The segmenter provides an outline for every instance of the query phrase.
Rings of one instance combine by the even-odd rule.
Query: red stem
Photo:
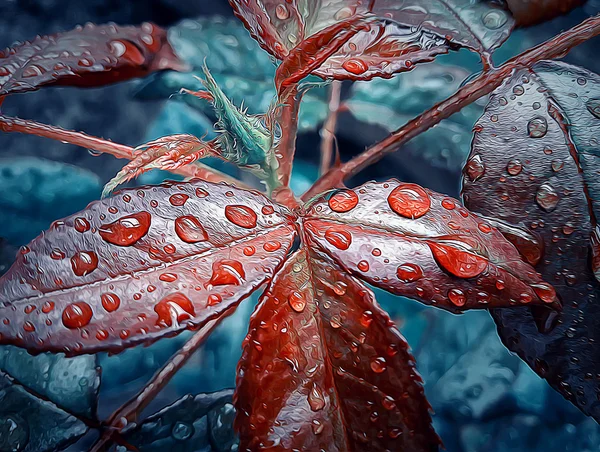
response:
[[[174,354],[160,370],[158,370],[140,392],[130,399],[112,414],[106,423],[108,427],[92,447],[89,452],[97,452],[105,450],[115,435],[128,424],[137,420],[137,417],[185,364],[198,348],[200,347],[215,328],[229,313],[229,311],[220,317],[212,320],[207,323],[189,339],[179,351]]]
[[[121,158],[130,160],[135,157],[136,150],[131,147],[113,142],[105,139],[88,135],[82,132],[78,132],[67,130],[54,126],[39,123],[34,121],[0,115],[0,131],[7,132],[15,132],[33,135],[51,139],[93,150],[99,152],[111,154],[117,158]],[[173,170],[173,172],[189,178],[199,178],[211,182],[218,183],[224,181],[235,185],[241,188],[249,188],[244,183],[232,177],[201,164],[192,164]]]
[[[284,186],[288,186],[290,180],[294,157],[297,133],[298,121],[298,115],[302,96],[298,91],[296,84],[287,89],[282,98],[283,100],[278,116],[278,123],[281,129],[281,136],[276,148],[275,153],[279,166],[277,172],[280,183]]]
[[[333,187],[338,186],[345,180],[353,176],[366,167],[375,163],[388,154],[394,152],[410,140],[480,98],[492,92],[517,68],[528,67],[543,59],[553,59],[563,57],[574,47],[600,34],[600,15],[586,19],[580,24],[531,49],[524,52],[508,61],[501,66],[483,73],[459,89],[456,93],[407,123],[384,139],[370,147],[365,151],[339,167],[332,169],[318,179],[313,185],[301,198],[305,201]]]
[[[333,81],[330,87],[328,105],[328,116],[320,132],[321,138],[321,146],[320,150],[321,154],[320,174],[324,174],[331,168],[334,145],[335,135],[337,125],[338,113],[340,109],[340,103],[342,82],[338,81]]]

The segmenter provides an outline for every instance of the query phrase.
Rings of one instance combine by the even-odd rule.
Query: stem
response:
[[[279,180],[283,186],[288,186],[290,180],[294,157],[297,133],[298,121],[298,115],[302,96],[298,91],[296,84],[287,89],[283,96],[283,100],[278,117],[278,122],[281,129],[281,137],[275,150],[275,154],[279,164],[277,172]]]
[[[34,121],[0,115],[0,131],[5,132],[14,132],[38,136],[55,140],[93,150],[98,152],[110,154],[117,158],[132,160],[136,155],[136,150],[131,147],[113,142],[105,139],[88,135],[82,132],[77,132],[64,129],[54,126],[39,123]],[[171,171],[189,178],[199,178],[211,182],[218,183],[224,181],[235,185],[241,188],[248,188],[244,183],[232,177],[199,163],[188,165]]]
[[[322,138],[320,150],[321,155],[320,174],[324,174],[331,168],[333,154],[335,135],[337,124],[338,114],[340,107],[341,90],[342,84],[340,81],[333,81],[330,87],[328,105],[328,116],[320,132],[321,138]]]
[[[564,56],[574,47],[600,34],[600,14],[587,19],[580,24],[531,49],[511,59],[499,67],[483,73],[462,87],[453,95],[412,120],[391,134],[383,140],[371,146],[365,151],[339,167],[332,169],[318,179],[313,185],[301,198],[305,201],[320,193],[338,185],[348,178],[353,176],[366,167],[377,162],[386,155],[395,151],[414,137],[427,130],[478,99],[490,93],[502,84],[505,78],[509,77],[514,70],[523,67],[529,67],[541,60],[560,58]]]
[[[156,396],[167,384],[172,378],[185,364],[194,353],[203,343],[222,319],[226,317],[228,313],[208,322],[189,339],[180,350],[171,357],[160,370],[159,369],[141,391],[124,404],[112,414],[106,423],[108,427],[102,434],[90,450],[92,452],[98,452],[106,449],[108,444],[118,432],[131,422],[135,422],[138,415]]]

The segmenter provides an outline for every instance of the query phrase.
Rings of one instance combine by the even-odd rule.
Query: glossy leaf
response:
[[[600,116],[595,108],[600,96],[600,77],[585,70],[562,63],[542,61],[531,70],[519,70],[494,93],[484,115],[477,124],[471,156],[465,167],[463,194],[465,202],[471,209],[496,218],[527,259],[536,264],[536,268],[556,289],[565,307],[561,315],[544,310],[526,308],[493,311],[503,343],[521,357],[541,376],[585,413],[600,421],[600,404],[597,399],[600,352],[596,344],[600,340],[598,322],[600,314],[597,301],[599,286],[592,270],[594,241],[592,241],[600,191],[597,176],[599,166],[595,143],[598,132]]]
[[[543,22],[564,14],[575,8],[584,4],[587,0],[505,0],[518,26],[528,26]]]
[[[304,223],[310,242],[324,250],[349,272],[361,279],[396,294],[408,296],[453,312],[474,308],[505,307],[531,303],[538,304],[558,304],[552,287],[543,281],[533,268],[522,260],[514,246],[486,221],[470,213],[457,201],[412,184],[390,181],[386,183],[368,183],[353,190],[342,190],[328,194],[312,204],[306,215]]]
[[[180,70],[186,67],[176,56],[166,38],[166,32],[158,26],[145,22],[141,27],[87,24],[71,31],[48,36],[38,37],[29,42],[20,43],[0,53],[0,96],[36,90],[45,85],[61,85],[93,87],[146,75],[157,70],[170,69]]]
[[[277,0],[257,1],[230,0],[236,14],[263,48],[279,59],[284,59],[293,48],[309,37],[331,26],[355,16],[367,15],[379,20],[369,24],[368,28],[353,37],[323,65],[313,73],[320,76],[340,79],[367,80],[377,76],[389,77],[394,73],[409,70],[417,63],[431,60],[440,53],[446,53],[454,46],[466,47],[481,53],[491,52],[507,38],[513,26],[513,20],[507,11],[492,3],[480,1],[453,0],[449,1],[429,0],[425,2],[417,0],[398,2],[394,0],[334,0],[325,5],[315,0],[301,0],[290,3]]]
[[[235,402],[238,413],[236,424],[240,431],[241,450],[292,450],[301,446],[307,450],[345,451],[350,450],[394,450],[433,451],[438,449],[439,441],[432,428],[428,405],[407,344],[374,300],[373,295],[368,289],[320,254],[303,248],[295,253],[276,276],[265,293],[252,318],[239,366]]]
[[[166,335],[173,335],[187,328],[197,327],[235,306],[268,279],[280,265],[294,239],[294,229],[289,223],[287,210],[274,205],[258,193],[239,190],[229,186],[196,181],[189,183],[176,183],[123,191],[108,199],[90,204],[86,210],[54,223],[50,230],[22,249],[16,263],[0,280],[0,310],[2,342],[23,346],[32,351],[63,351],[68,354],[88,353],[103,350],[118,351],[142,342],[148,343]]]
[[[220,452],[237,451],[237,439],[233,430],[233,422],[235,410],[231,402],[233,390],[227,389],[214,393],[193,395],[187,395],[156,413],[151,415],[139,424],[133,424],[133,428],[125,430],[122,434],[124,440],[138,451],[143,452],[158,452],[170,449],[182,452],[209,451]],[[117,450],[125,450],[124,447]]]

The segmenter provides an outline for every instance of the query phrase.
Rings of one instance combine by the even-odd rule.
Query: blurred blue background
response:
[[[600,451],[600,428],[592,419],[586,418],[501,345],[490,317],[485,311],[456,316],[377,291],[378,300],[397,323],[412,347],[425,383],[426,393],[436,413],[434,423],[449,452],[560,451]],[[165,0],[143,1],[97,0],[0,0],[0,47],[41,34],[67,30],[84,22],[132,24],[148,21],[171,27],[174,47],[197,70],[204,59],[226,93],[239,105],[243,99],[252,114],[263,111],[271,100],[273,64],[233,18],[226,0]],[[17,247],[28,242],[56,219],[74,212],[100,196],[101,188],[125,163],[109,156],[97,156],[76,147],[29,136],[0,133],[0,273],[10,265]],[[190,74],[162,73],[142,81],[133,81],[98,89],[45,88],[38,92],[8,98],[2,106],[3,113],[79,130],[133,146],[160,136],[176,133],[191,133],[200,136],[211,130],[214,119],[204,105],[172,95],[182,86],[198,88]],[[470,74],[479,70],[477,57],[463,50],[390,80],[342,86],[352,113],[341,116],[337,143],[343,159],[349,158],[455,90]],[[485,98],[430,131],[360,175],[348,185],[372,179],[400,178],[458,197],[460,169],[469,149],[473,125],[485,106]],[[235,315],[226,320],[145,412],[151,413],[189,393],[195,394],[233,387],[240,348],[256,298],[246,300]],[[99,416],[105,418],[148,379],[189,336],[188,332],[176,338],[162,340],[150,347],[133,349],[116,356],[99,356],[102,374]],[[311,91],[303,108],[293,186],[300,194],[317,175],[319,137],[318,128],[325,115],[325,90]],[[600,11],[600,0],[592,0],[567,16],[530,29],[516,31],[495,56],[498,63]],[[599,73],[598,40],[576,47],[564,60]],[[211,445],[201,444],[185,449],[181,441],[170,444],[171,450],[210,450]],[[146,174],[137,183],[157,183],[165,174]],[[70,449],[83,451],[94,437],[93,432]],[[38,372],[25,361],[17,361],[23,374]],[[1,370],[7,365],[0,359]]]

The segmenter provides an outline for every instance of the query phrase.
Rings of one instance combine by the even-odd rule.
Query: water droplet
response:
[[[586,102],[586,107],[589,112],[594,116],[599,119],[600,119],[600,99],[591,99]]]
[[[273,252],[279,250],[281,247],[281,243],[278,241],[268,241],[263,245],[263,249],[268,252]]]
[[[385,358],[381,357],[376,357],[371,360],[370,365],[370,366],[373,372],[378,373],[383,373],[387,368],[387,364]]]
[[[276,17],[281,20],[285,20],[289,18],[290,14],[285,4],[278,4],[275,11],[276,13]]]
[[[484,175],[485,171],[485,167],[483,163],[482,159],[480,155],[476,155],[470,159],[467,163],[466,167],[466,171],[468,176],[471,181],[476,181]]]
[[[466,297],[463,291],[459,289],[453,288],[448,293],[448,297],[452,304],[456,306],[461,307],[465,305],[466,301]]]
[[[349,211],[356,207],[359,199],[355,192],[351,190],[339,190],[329,199],[328,204],[331,209],[335,212],[344,213]]]
[[[482,273],[488,267],[488,262],[485,258],[443,243],[427,242],[433,255],[440,266],[447,271],[455,276],[462,278],[472,278]]]
[[[352,242],[352,237],[350,233],[346,231],[340,226],[336,226],[328,229],[325,233],[325,239],[331,244],[337,248],[341,250],[347,250],[350,246]]]
[[[212,267],[213,272],[209,283],[211,286],[230,285],[240,285],[244,282],[245,272],[241,263],[234,260],[222,260],[214,263]]]
[[[373,320],[373,315],[372,311],[364,311],[361,317],[360,322],[363,327],[368,328],[371,324]]]
[[[99,232],[100,236],[106,241],[112,244],[120,246],[131,246],[148,233],[151,223],[151,215],[147,212],[143,211],[141,212],[132,214],[121,218],[112,223],[101,225]]]
[[[347,291],[347,283],[343,281],[336,281],[333,285],[333,290],[336,295],[341,296],[345,295]]]
[[[306,305],[306,301],[303,295],[297,291],[293,291],[288,297],[288,302],[291,308],[295,311],[299,313],[303,311],[304,310]]]
[[[483,16],[482,21],[485,26],[489,29],[494,30],[498,29],[505,25],[508,19],[507,14],[502,11],[503,10],[498,9],[494,9],[489,12]]]
[[[262,207],[261,211],[263,215],[270,215],[274,213],[274,209],[272,206],[268,205]]]
[[[173,426],[171,433],[172,437],[176,440],[180,441],[184,441],[190,438],[194,433],[194,429],[192,425],[179,421],[177,421]]]
[[[552,170],[555,172],[559,172],[564,166],[564,162],[559,160],[553,160],[551,163]]]
[[[325,406],[325,400],[321,389],[316,386],[314,383],[308,395],[308,402],[312,410],[316,412],[322,410]]]
[[[82,233],[87,232],[91,228],[90,224],[85,218],[81,217],[77,217],[74,221],[74,227],[78,232]]]
[[[536,194],[536,201],[539,206],[544,210],[548,212],[553,211],[556,207],[560,199],[558,194],[552,186],[548,183],[543,183]]]
[[[556,299],[556,292],[554,288],[548,284],[544,283],[539,283],[537,284],[533,284],[532,287],[534,291],[543,302],[547,303],[553,303]]]
[[[377,257],[382,255],[380,254],[382,254],[380,249],[378,248],[374,248],[372,251],[372,255]]]
[[[62,321],[65,327],[72,329],[80,328],[89,324],[92,318],[93,314],[91,307],[86,302],[81,301],[68,304],[62,313]]]
[[[29,305],[28,305],[24,308],[24,312],[27,314],[29,314],[35,310],[36,308],[36,306],[32,304]]]
[[[101,295],[101,302],[104,309],[108,312],[114,312],[119,308],[120,304],[120,298],[116,294],[112,293],[105,293]]]
[[[426,214],[430,209],[431,205],[431,201],[426,191],[421,187],[415,184],[402,184],[395,188],[389,195],[387,199],[389,205],[392,210],[403,217],[410,218],[419,218]]]
[[[353,74],[358,75],[365,73],[368,69],[368,65],[362,60],[357,58],[352,58],[347,60],[342,63],[342,67],[347,71]]]
[[[167,296],[160,301],[154,306],[154,310],[158,316],[157,325],[162,325],[170,327],[174,324],[177,326],[183,322],[192,319],[195,315],[194,307],[190,299],[182,293],[175,293]]]
[[[173,282],[177,280],[178,278],[178,276],[176,274],[172,273],[164,273],[160,275],[159,276],[159,280],[166,282]]]
[[[510,160],[507,166],[507,171],[509,175],[515,176],[521,173],[523,167],[521,161],[517,159],[512,159],[514,160]]]
[[[25,450],[29,443],[30,427],[26,421],[20,416],[14,413],[10,413],[0,417],[0,450],[4,451],[17,452]]]
[[[397,268],[397,276],[402,282],[407,283],[415,282],[423,277],[423,272],[420,266],[410,263],[404,263]]]
[[[490,233],[492,230],[491,226],[485,223],[479,223],[478,226],[478,228],[481,232],[486,233]]]
[[[444,208],[448,210],[452,210],[455,209],[456,205],[454,201],[448,198],[445,198],[442,202],[441,204]]]
[[[54,260],[60,260],[65,258],[66,257],[65,253],[60,250],[55,248],[56,249],[53,249],[50,255],[50,257]]]
[[[522,85],[515,85],[513,88],[513,93],[518,96],[520,96],[524,94],[524,89]]]
[[[198,219],[192,215],[178,217],[175,221],[175,232],[181,240],[187,243],[196,243],[208,240],[208,235]]]
[[[24,331],[29,332],[33,332],[35,331],[35,327],[33,323],[29,321],[26,321],[23,325],[23,327]]]
[[[364,260],[361,260],[358,264],[357,266],[358,268],[361,272],[368,272],[370,267],[368,262]]]
[[[243,250],[244,255],[247,256],[251,256],[255,254],[256,250],[254,246],[246,246]]]
[[[385,409],[390,411],[396,408],[396,405],[394,400],[391,396],[387,396],[382,400],[382,404]]]
[[[543,138],[546,134],[548,129],[548,125],[546,119],[542,117],[538,117],[531,119],[528,123],[527,127],[529,136],[533,138]]]
[[[92,251],[80,251],[75,254],[71,259],[71,263],[72,269],[75,275],[80,276],[85,276],[93,271],[97,268],[98,264],[98,257],[96,253]]]
[[[248,229],[250,229],[255,227],[257,223],[257,216],[255,212],[250,208],[246,206],[242,205],[229,205],[225,207],[225,215],[227,219],[236,225]]]
[[[330,320],[330,326],[335,329],[336,329],[340,328],[342,324],[341,319],[339,316],[340,315],[335,314]]]
[[[218,294],[210,294],[207,299],[207,302],[208,306],[213,306],[218,304],[222,302],[222,297]]]
[[[173,206],[183,206],[189,198],[188,194],[178,193],[170,196],[169,201]]]
[[[324,424],[320,421],[316,419],[313,419],[312,422],[312,428],[313,432],[315,435],[319,435],[324,429]]]
[[[46,314],[50,313],[54,308],[55,307],[55,303],[51,301],[45,301],[42,307],[42,312]]]

